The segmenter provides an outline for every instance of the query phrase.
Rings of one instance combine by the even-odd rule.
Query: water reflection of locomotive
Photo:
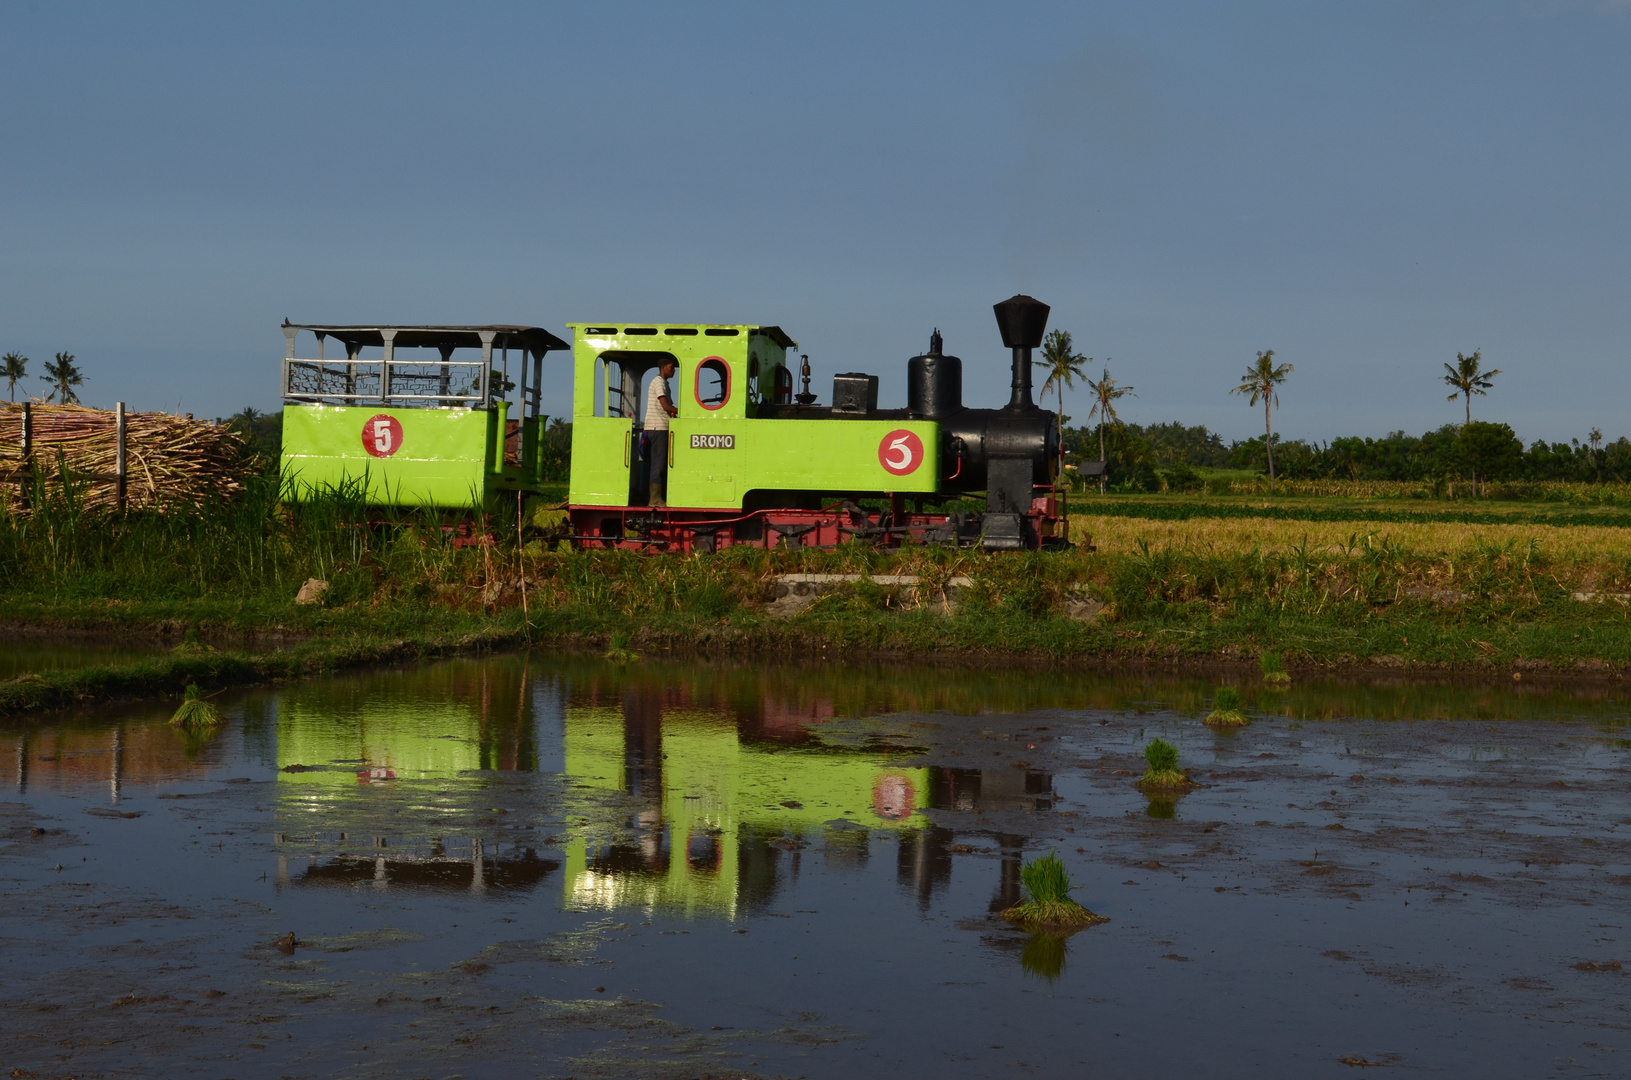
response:
[[[1055,497],[1056,436],[1048,415],[1031,398],[1031,350],[1040,345],[1050,308],[1025,295],[994,306],[1003,343],[1012,353],[1012,400],[1000,410],[963,406],[961,360],[942,353],[938,331],[927,353],[909,359],[907,408],[879,409],[877,375],[837,374],[830,405],[817,406],[804,357],[802,392],[794,393],[794,341],[777,326],[573,323],[574,377],[570,521],[575,542],[584,546],[636,546],[709,550],[734,544],[828,547],[856,537],[884,544],[927,542],[1016,549],[1064,545],[1066,528]],[[495,510],[540,487],[542,357],[568,345],[543,329],[519,326],[443,327],[314,326],[285,324],[283,463],[290,498],[361,482],[373,504]],[[665,360],[678,367],[671,384],[676,409],[662,453],[668,469],[667,507],[650,506],[646,461],[640,451],[647,387]],[[945,503],[978,491],[987,495],[983,512],[947,513]],[[316,359],[296,357],[300,331],[316,335]],[[328,338],[344,344],[345,360],[322,356]],[[863,510],[861,499],[888,499],[888,509]],[[457,349],[481,349],[481,359],[453,359]],[[408,357],[416,349],[436,349],[436,360]],[[510,351],[516,351],[518,380],[510,379]]]
[[[565,709],[565,770],[580,801],[570,811],[565,839],[565,902],[572,907],[728,917],[765,906],[800,873],[800,859],[818,856],[827,868],[864,865],[887,837],[898,881],[924,904],[951,879],[953,830],[934,825],[925,810],[1034,813],[1052,806],[1051,776],[1009,767],[989,771],[903,766],[895,753],[830,744],[816,733],[835,717],[833,703],[818,696],[797,701],[772,694],[729,701],[633,681],[618,687],[581,687]],[[999,892],[1005,907],[1017,902],[1019,837],[997,837],[1002,849]]]

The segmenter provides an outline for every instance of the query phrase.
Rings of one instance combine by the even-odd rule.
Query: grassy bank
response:
[[[1084,500],[1097,513],[1072,516],[1075,535],[1092,532],[1098,551],[996,555],[946,549],[794,551],[732,549],[709,557],[553,551],[507,522],[493,546],[460,547],[430,519],[380,526],[342,495],[315,505],[287,508],[263,485],[234,502],[193,512],[91,513],[62,499],[27,518],[0,518],[0,571],[13,585],[0,600],[0,625],[124,634],[195,628],[220,652],[184,651],[158,661],[25,678],[0,685],[0,712],[18,712],[104,697],[176,693],[188,681],[225,685],[520,643],[602,650],[615,638],[636,652],[691,651],[778,656],[878,653],[1077,663],[1102,659],[1253,662],[1261,651],[1277,650],[1289,666],[1367,664],[1614,670],[1631,662],[1631,531],[1608,525],[1549,525],[1539,505],[1495,523],[1447,520],[1309,520],[1233,513],[1262,499]],[[840,587],[791,618],[777,615],[777,576],[795,572],[917,575],[919,584],[885,588],[867,581]],[[301,582],[313,577],[330,582],[323,605],[294,604]],[[1137,508],[1182,505],[1189,516],[1134,516]]]

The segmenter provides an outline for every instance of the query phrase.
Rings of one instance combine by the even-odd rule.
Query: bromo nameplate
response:
[[[734,434],[691,434],[690,439],[690,448],[695,449],[734,449]]]

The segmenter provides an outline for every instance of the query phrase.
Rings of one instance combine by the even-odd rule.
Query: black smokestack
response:
[[[1028,411],[1035,408],[1032,396],[1031,367],[1031,349],[1041,346],[1050,310],[1050,306],[1021,293],[993,306],[1004,345],[1013,351],[1012,394],[1008,409],[1015,411]]]

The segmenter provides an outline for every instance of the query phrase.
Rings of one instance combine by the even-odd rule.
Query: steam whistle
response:
[[[802,392],[794,396],[798,404],[806,406],[813,404],[818,396],[810,390],[811,368],[807,354],[801,354],[801,375],[803,386]]]

